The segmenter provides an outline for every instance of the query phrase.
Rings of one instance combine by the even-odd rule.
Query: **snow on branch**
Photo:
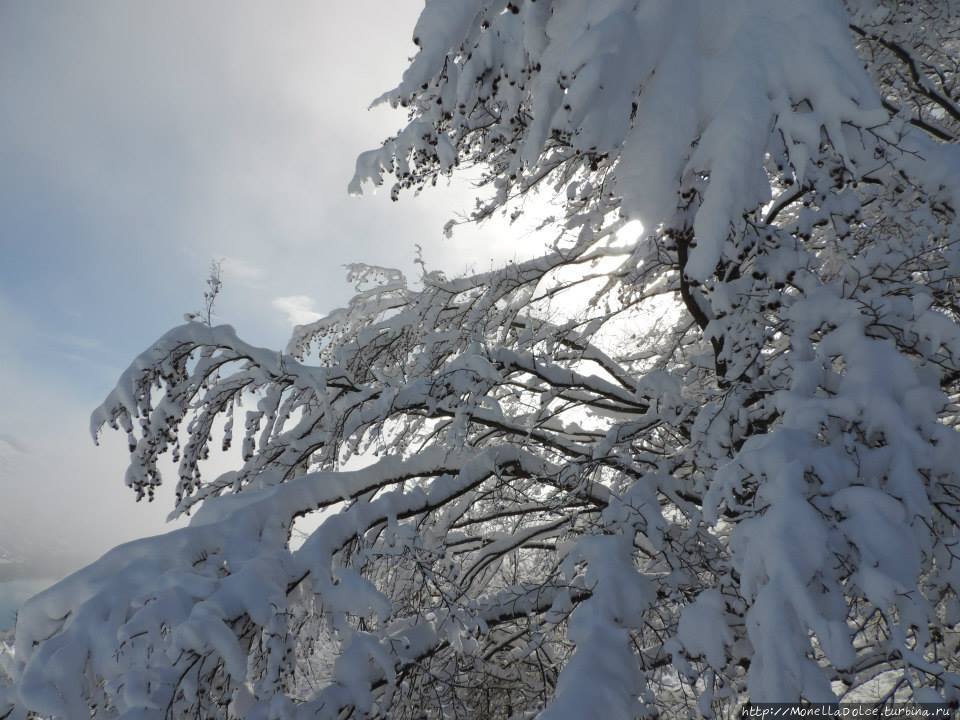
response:
[[[121,547],[27,603],[0,664],[0,717],[295,718],[736,717],[746,702],[863,699],[960,702],[960,481],[956,460],[960,406],[960,158],[954,102],[960,16],[935,0],[660,2],[525,0],[429,0],[414,34],[420,52],[385,102],[407,108],[409,122],[380,148],[360,157],[353,189],[395,176],[394,192],[421,187],[465,164],[481,166],[490,195],[477,208],[479,220],[546,186],[567,200],[563,234],[535,259],[460,278],[425,272],[414,288],[398,270],[352,265],[356,295],[347,306],[295,330],[285,353],[249,346],[228,327],[191,323],[172,330],[134,361],[91,421],[95,437],[105,424],[128,434],[132,456],[126,480],[139,499],[156,497],[166,456],[178,463],[173,514],[190,515],[189,527]],[[242,424],[241,452],[229,473],[209,475],[211,442],[230,452],[236,421]]]

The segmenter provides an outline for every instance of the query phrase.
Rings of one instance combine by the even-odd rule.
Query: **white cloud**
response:
[[[52,339],[67,347],[73,348],[80,351],[97,350],[102,349],[103,345],[98,339],[77,334],[71,333],[64,333],[57,336],[52,336]]]
[[[313,300],[309,297],[305,295],[289,296],[277,297],[272,300],[271,305],[276,309],[286,314],[289,322],[294,325],[303,325],[314,321],[322,317],[322,313],[316,312],[313,308]]]

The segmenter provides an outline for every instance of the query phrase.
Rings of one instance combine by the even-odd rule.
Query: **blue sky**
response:
[[[454,272],[512,256],[516,237],[502,223],[460,230],[449,242],[440,238],[443,221],[471,205],[464,183],[391,203],[386,193],[354,199],[345,193],[357,153],[376,145],[404,119],[389,109],[366,110],[369,101],[396,82],[414,48],[409,38],[421,3],[416,0],[289,1],[136,2],[109,0],[87,3],[5,0],[0,9],[0,251],[0,396],[0,434],[14,437],[27,451],[17,478],[0,479],[0,504],[99,551],[115,542],[158,529],[166,508],[136,507],[121,484],[125,455],[121,438],[108,438],[107,448],[94,449],[86,433],[87,417],[128,361],[200,303],[210,259],[224,258],[224,286],[216,320],[231,323],[250,342],[281,348],[294,321],[340,305],[350,298],[342,264],[361,260],[413,270],[414,244],[422,244],[428,264]]]

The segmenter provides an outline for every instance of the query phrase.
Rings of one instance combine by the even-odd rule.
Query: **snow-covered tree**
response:
[[[474,216],[519,212],[532,192],[557,193],[564,209],[555,246],[538,258],[463,278],[426,271],[415,285],[390,268],[352,267],[358,293],[347,307],[297,330],[284,354],[250,346],[229,327],[192,323],[173,329],[134,362],[92,420],[127,432],[133,456],[126,480],[139,497],[153,497],[165,453],[179,461],[175,514],[191,514],[189,527],[117,548],[24,606],[4,668],[8,680],[0,717],[253,718],[621,718],[733,714],[744,702],[849,699],[877,686],[889,699],[960,700],[960,487],[957,416],[960,379],[959,80],[960,12],[949,0],[594,0],[428,0],[413,37],[420,50],[387,102],[407,109],[407,124],[380,148],[360,156],[353,190],[394,177],[394,196],[472,165],[486,190]],[[199,469],[223,422],[225,447],[240,423],[244,458],[235,471],[208,479]],[[302,543],[295,522],[311,520]]]

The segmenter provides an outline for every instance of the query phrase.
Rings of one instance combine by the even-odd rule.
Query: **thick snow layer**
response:
[[[0,645],[0,714],[79,718],[200,716],[218,720],[364,717],[638,717],[735,715],[745,701],[832,701],[889,679],[892,699],[960,701],[959,600],[960,223],[960,109],[952,102],[960,21],[950,3],[873,0],[675,0],[430,0],[414,33],[420,50],[398,87],[380,100],[406,108],[408,123],[381,148],[359,157],[353,190],[395,176],[394,193],[426,186],[461,165],[479,165],[489,195],[476,207],[479,220],[549,185],[565,205],[559,238],[537,258],[457,279],[424,270],[414,287],[401,272],[376,266],[350,266],[357,293],[347,306],[296,329],[285,354],[249,345],[229,327],[192,322],[170,331],[133,362],[91,421],[95,437],[106,424],[127,434],[132,454],[126,481],[139,498],[153,498],[166,453],[177,462],[174,513],[192,516],[187,528],[117,548],[25,604],[12,646]],[[212,441],[229,448],[236,436],[242,458],[231,472],[205,475]],[[310,520],[306,538],[290,537]]]

